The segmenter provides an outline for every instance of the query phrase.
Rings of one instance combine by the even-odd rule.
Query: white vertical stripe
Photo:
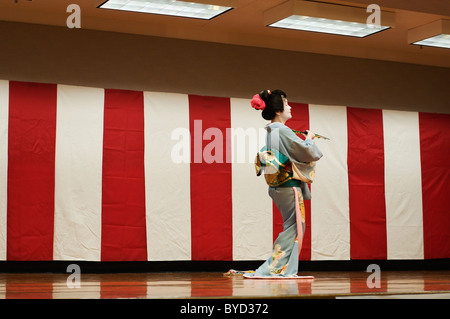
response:
[[[0,282],[0,299],[6,299],[6,292],[7,294],[6,287],[6,280],[2,281],[4,282]]]
[[[191,260],[190,188],[190,163],[189,120],[189,104],[187,95],[179,94],[144,92],[145,171],[146,212],[147,234],[147,251],[149,260]]]
[[[9,98],[9,81],[0,80],[0,260],[6,260],[6,249],[7,227],[7,185],[8,139]]]
[[[264,260],[270,255],[273,243],[273,229],[272,202],[267,192],[268,187],[263,176],[256,177],[254,163],[255,155],[265,144],[266,133],[264,126],[268,123],[261,116],[261,114],[250,107],[250,100],[244,99],[231,99],[231,123],[232,129],[229,133],[231,138],[232,160],[232,199],[233,215],[232,219],[233,239],[233,260]]]
[[[100,288],[101,290],[101,282],[97,278],[93,279],[86,279],[83,274],[83,269],[81,269],[80,284],[81,288],[69,288],[66,281],[72,279],[67,277],[71,276],[70,275],[70,271],[67,275],[66,279],[52,283],[52,299],[100,299],[101,297]]]
[[[343,298],[346,298],[338,296],[340,295],[347,296],[352,293],[351,276],[340,276],[335,278],[324,278],[321,280],[314,280],[311,284],[311,295],[322,295],[327,296],[336,295],[336,299]],[[371,274],[367,274],[368,277]]]
[[[55,163],[55,215],[54,238],[54,260],[85,260],[100,261],[101,237],[102,160],[103,146],[103,125],[104,93],[103,89],[59,85],[57,100],[57,117]]]
[[[191,280],[166,280],[162,279],[161,281],[151,280],[147,281],[147,299],[160,299],[169,298],[167,299],[176,298],[188,298],[192,297],[192,285],[197,284]]]
[[[387,241],[388,259],[423,259],[423,230],[421,176],[420,145],[418,112],[393,111],[383,110],[384,147],[385,163],[385,185]]]
[[[402,298],[407,299],[425,299],[430,298],[430,295],[418,294],[405,294],[405,282],[406,278],[405,278],[397,272],[388,272],[383,274],[383,280],[386,284],[387,289],[387,293],[392,294],[396,293],[399,294],[392,298],[398,299]],[[414,291],[427,293],[427,290],[425,286],[425,280],[426,276],[421,272],[415,272],[413,273],[409,272],[408,275],[407,280],[409,287],[414,287]],[[438,295],[434,293],[432,299],[439,299]],[[448,300],[448,295],[446,297]]]
[[[311,260],[346,260],[350,258],[349,202],[347,159],[347,116],[346,107],[336,106],[309,105],[310,130],[331,138],[331,140],[324,140],[316,139],[315,142],[324,155],[317,163],[315,180],[312,184],[311,217]]]

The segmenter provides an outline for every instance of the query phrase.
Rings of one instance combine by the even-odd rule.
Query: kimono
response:
[[[266,125],[267,135],[266,146],[258,153],[255,164],[257,175],[264,173],[266,181],[269,186],[268,193],[281,213],[283,220],[283,230],[274,243],[271,256],[256,270],[244,274],[245,278],[285,277],[289,278],[297,276],[299,260],[299,255],[305,229],[305,216],[304,201],[312,198],[307,184],[313,181],[315,169],[315,162],[321,158],[322,154],[312,139],[301,140],[288,126],[278,122]]]

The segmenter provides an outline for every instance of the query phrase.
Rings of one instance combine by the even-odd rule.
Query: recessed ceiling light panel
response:
[[[297,30],[317,32],[347,36],[364,37],[389,28],[384,26],[368,26],[367,24],[337,20],[296,15],[291,16],[271,24],[268,26],[273,27],[284,28]]]
[[[213,4],[205,4],[204,1],[193,2],[170,0],[109,0],[99,6],[99,8],[119,10],[155,14],[202,19],[211,19],[233,8],[230,6],[216,5],[214,0],[209,1]],[[228,1],[231,3],[234,1]]]
[[[435,47],[444,48],[450,49],[450,20],[436,20],[426,25],[415,28],[408,31],[408,43],[418,45]]]
[[[365,8],[309,1],[291,0],[284,3],[265,12],[265,24],[270,27],[284,28],[305,31],[317,32],[356,37],[364,37],[393,27],[395,23],[395,13],[379,10],[378,14],[380,18],[378,23],[372,23],[370,17],[372,13]]]
[[[446,48],[450,49],[450,34],[441,34],[419,41],[418,41],[413,44],[420,45],[437,47]]]

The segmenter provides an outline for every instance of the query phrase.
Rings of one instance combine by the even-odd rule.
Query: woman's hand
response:
[[[315,134],[309,130],[305,131],[307,132],[306,138],[314,139],[315,138]]]

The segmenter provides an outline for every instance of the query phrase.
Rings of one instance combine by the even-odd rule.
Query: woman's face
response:
[[[280,118],[281,116],[282,121],[286,122],[288,120],[292,118],[291,110],[291,106],[288,104],[288,100],[285,98],[283,98],[284,108],[283,112],[280,113]]]

